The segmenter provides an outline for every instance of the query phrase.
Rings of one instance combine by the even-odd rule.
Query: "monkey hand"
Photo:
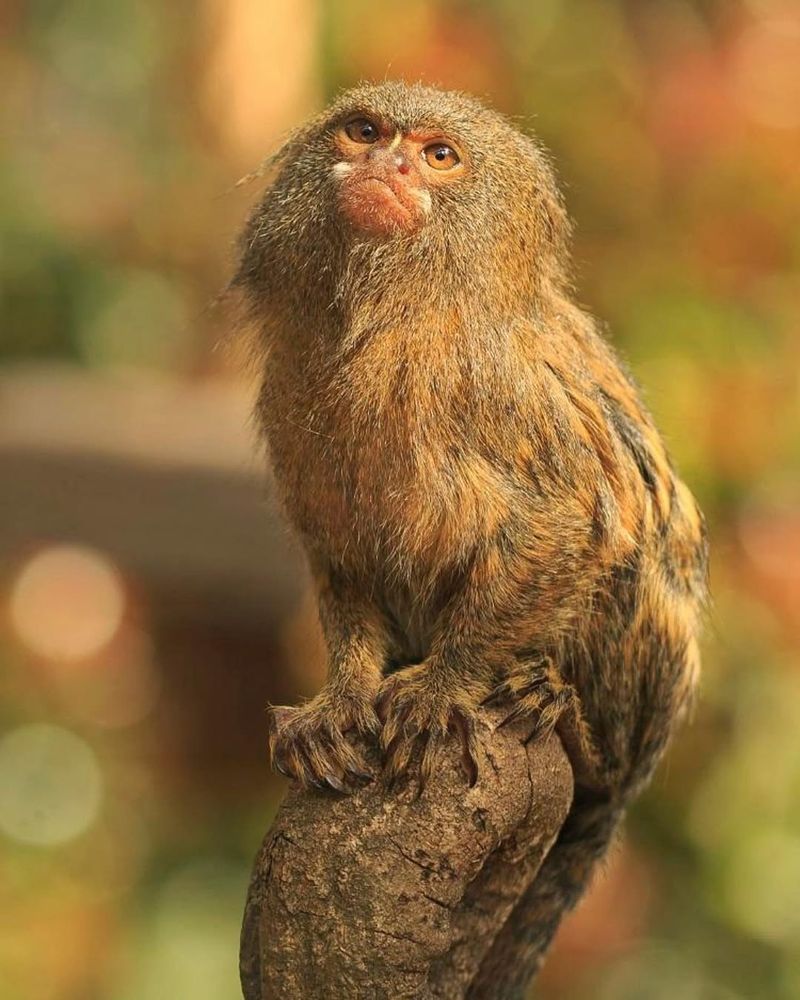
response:
[[[301,706],[293,707],[273,706],[270,711],[269,732],[269,750],[274,768],[287,777],[296,779],[303,787],[329,788],[342,792],[369,781],[372,777],[361,754],[346,737],[346,733],[355,733],[363,737],[376,736],[380,727],[373,705],[373,691],[342,691],[326,686],[316,697]]]
[[[499,724],[498,729],[520,720],[529,720],[533,725],[524,741],[526,743],[546,737],[555,730],[558,734],[571,761],[576,783],[589,788],[603,788],[603,767],[594,747],[590,731],[584,719],[577,693],[574,687],[564,681],[558,669],[550,658],[542,656],[519,664],[482,704],[486,706],[508,703],[511,709]]]
[[[478,744],[476,724],[480,695],[472,695],[460,679],[457,685],[454,680],[442,674],[436,664],[430,661],[395,672],[385,679],[378,694],[376,709],[383,726],[380,741],[384,756],[384,770],[387,781],[391,783],[408,770],[416,750],[419,754],[419,791],[420,795],[432,773],[437,752],[449,733],[456,735],[461,742],[463,766],[471,787],[478,781]]]

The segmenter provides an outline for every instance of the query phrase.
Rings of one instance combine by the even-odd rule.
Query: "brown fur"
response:
[[[390,775],[403,773],[417,750],[423,779],[435,765],[435,749],[451,730],[461,737],[471,778],[480,759],[472,723],[480,703],[494,692],[537,721],[537,732],[557,726],[573,759],[578,783],[605,822],[583,822],[577,812],[570,830],[591,830],[577,868],[569,841],[569,879],[562,870],[553,877],[582,887],[627,798],[648,778],[693,690],[697,671],[696,632],[705,586],[705,540],[701,516],[686,487],[676,477],[657,431],[633,384],[590,318],[570,299],[567,278],[568,222],[547,160],[537,144],[470,97],[390,82],[356,88],[294,134],[273,160],[273,181],[245,227],[235,284],[258,333],[263,380],[257,411],[288,514],[303,539],[320,588],[321,615],[330,653],[329,681],[319,696],[300,708],[276,710],[270,744],[278,767],[302,781],[342,788],[364,770],[344,732],[380,733]],[[434,127],[459,143],[469,158],[463,178],[431,191],[431,213],[421,230],[375,238],[345,225],[338,210],[337,128],[353,112],[376,116],[401,132]],[[565,890],[550,922],[576,895]]]

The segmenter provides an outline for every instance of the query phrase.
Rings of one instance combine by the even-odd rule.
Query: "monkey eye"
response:
[[[423,149],[423,155],[428,165],[437,170],[447,170],[451,169],[459,164],[461,160],[457,152],[450,146],[444,143],[438,142],[429,145]]]
[[[345,124],[344,129],[347,136],[354,142],[365,144],[372,144],[378,140],[380,133],[377,125],[365,117],[358,117],[351,120]]]

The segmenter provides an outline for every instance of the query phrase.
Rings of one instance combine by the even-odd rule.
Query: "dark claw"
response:
[[[394,736],[383,752],[383,758],[384,764],[390,764],[397,751],[406,738],[402,730]]]
[[[529,694],[548,683],[549,679],[546,670],[540,669],[532,674],[528,681],[520,693],[523,697]]]
[[[335,791],[342,793],[346,792],[346,788],[342,781],[331,773],[326,772],[323,777],[328,786]]]
[[[496,688],[484,699],[480,703],[480,707],[490,707],[498,704],[510,696],[510,694],[503,684]]]
[[[496,728],[501,729],[524,716],[526,710],[525,710],[520,702],[500,723],[499,722]]]
[[[275,770],[288,779],[290,779],[293,777],[283,764],[274,758],[273,763]]]
[[[307,784],[319,790],[325,790],[327,787],[325,780],[316,773],[311,763],[311,759],[305,746],[298,746],[297,753],[303,765],[303,778],[298,775],[298,779],[303,784]]]
[[[290,768],[287,762],[280,746],[272,747],[270,747],[271,752],[272,764],[275,770],[285,777],[291,780],[295,777]]]
[[[372,782],[373,778],[372,774],[360,768],[351,765],[347,769],[347,776],[357,782],[364,784],[368,784]]]
[[[405,731],[405,725],[411,713],[411,705],[402,708],[395,722],[396,728],[396,732],[389,744],[384,747],[384,758],[389,752],[389,746],[396,745],[398,738],[402,737]],[[387,717],[383,720],[385,724],[388,718],[388,710]],[[385,732],[385,728],[382,734],[382,739]]]

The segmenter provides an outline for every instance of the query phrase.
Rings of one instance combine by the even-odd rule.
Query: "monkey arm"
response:
[[[270,719],[270,749],[275,766],[287,776],[297,778],[303,785],[328,786],[343,792],[346,782],[358,782],[369,778],[363,759],[345,734],[351,730],[363,736],[376,734],[379,725],[373,704],[381,679],[381,668],[386,656],[386,635],[384,623],[375,609],[344,576],[326,567],[316,566],[314,574],[318,597],[319,615],[328,651],[328,678],[317,696],[300,707],[274,707]]]
[[[500,694],[521,697],[525,715],[537,718],[531,737],[544,735],[557,727],[573,750],[575,771],[592,783],[597,764],[575,691],[562,680],[548,651],[556,646],[561,633],[575,620],[588,573],[577,558],[582,532],[576,520],[550,543],[536,540],[528,525],[515,531],[509,526],[475,555],[439,618],[429,655],[421,664],[393,673],[383,683],[377,705],[383,724],[381,738],[390,778],[405,771],[416,748],[420,750],[420,778],[423,788],[432,773],[436,751],[450,730],[461,736],[466,774],[472,784],[477,779],[478,761],[475,719],[480,704],[487,700],[500,681],[523,677],[526,690],[500,690]],[[575,577],[566,571],[569,565],[575,568]]]
[[[346,576],[329,568],[318,568],[315,573],[319,615],[328,652],[328,677],[326,688],[332,698],[339,698],[372,701],[381,679],[383,666],[387,653],[387,638],[385,622],[373,603],[365,598],[363,585],[360,589]]]

